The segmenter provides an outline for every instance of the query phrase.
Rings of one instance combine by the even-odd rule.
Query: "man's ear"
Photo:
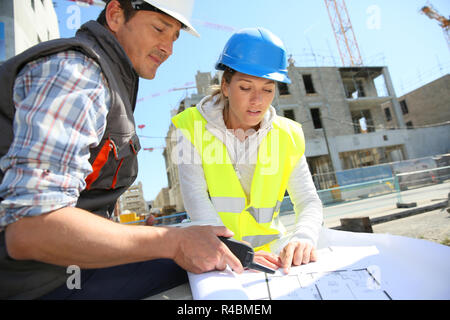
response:
[[[106,8],[106,12],[105,16],[107,24],[107,25],[112,32],[116,33],[125,22],[125,18],[123,10],[120,5],[120,3],[116,0],[114,0],[110,2]]]

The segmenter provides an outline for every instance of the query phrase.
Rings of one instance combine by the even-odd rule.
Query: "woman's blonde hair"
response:
[[[210,101],[216,99],[215,104],[217,105],[221,103],[225,104],[224,105],[224,108],[228,108],[228,106],[229,102],[227,97],[225,97],[222,91],[222,85],[221,85],[225,80],[225,83],[229,84],[230,83],[233,76],[236,72],[236,71],[232,69],[227,67],[224,71],[222,77],[221,84],[211,87],[212,92],[210,98],[205,101]]]

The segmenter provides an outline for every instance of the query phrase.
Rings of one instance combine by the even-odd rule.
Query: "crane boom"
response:
[[[362,65],[363,63],[360,52],[349,16],[344,0],[324,0],[327,8],[328,13],[332,26],[343,65],[346,66],[355,66]]]
[[[443,30],[444,36],[446,40],[448,47],[450,51],[450,19],[447,18],[441,15],[430,5],[422,7],[420,11],[431,19],[433,19],[439,22],[440,26]]]
[[[70,1],[85,5],[89,6],[92,5],[103,7],[105,6],[105,2],[96,0],[68,0]]]
[[[431,19],[434,19],[440,22],[442,28],[449,28],[450,26],[450,19],[448,19],[438,13],[435,9],[430,6],[426,6],[422,7],[421,11]]]

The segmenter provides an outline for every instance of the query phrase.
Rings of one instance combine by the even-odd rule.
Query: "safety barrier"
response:
[[[437,184],[450,180],[450,165],[445,167],[433,168],[425,170],[420,170],[409,172],[405,172],[396,174],[391,177],[380,179],[376,179],[369,181],[324,189],[317,191],[320,198],[324,206],[369,198],[382,195],[396,193],[398,203],[403,203],[401,193],[406,190]],[[282,202],[280,213],[291,213],[293,210],[293,204],[287,195]]]

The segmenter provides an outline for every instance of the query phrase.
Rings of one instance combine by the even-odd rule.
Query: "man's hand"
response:
[[[280,254],[281,266],[285,274],[288,274],[292,265],[296,266],[307,263],[316,261],[316,253],[314,248],[310,242],[304,241],[292,241],[286,245],[283,249]]]
[[[219,226],[193,226],[175,230],[178,232],[178,246],[173,259],[176,263],[186,270],[195,273],[201,273],[213,270],[224,270],[228,264],[236,273],[243,273],[243,267],[238,258],[234,256],[227,246],[223,242],[219,240],[218,236],[232,237],[233,233],[225,227]]]

